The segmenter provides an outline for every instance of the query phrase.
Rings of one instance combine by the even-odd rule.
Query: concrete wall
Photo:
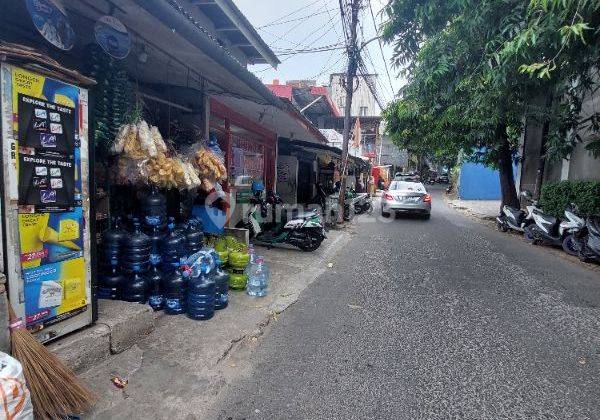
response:
[[[358,85],[353,95],[351,114],[353,117],[360,116],[381,116],[381,110],[365,81],[364,76],[357,76]],[[343,114],[346,96],[344,84],[342,83],[345,78],[345,74],[332,74],[330,77],[330,87],[331,95],[333,100]],[[374,84],[378,76],[374,74],[367,76],[373,80]],[[361,115],[360,113],[361,107],[366,107],[366,115]]]
[[[571,154],[569,162],[568,173],[569,180],[600,180],[600,159],[593,157],[585,148],[585,144],[594,138],[598,139],[598,134],[594,134],[589,130],[582,130],[580,134],[584,142],[577,145]],[[582,107],[582,117],[585,118],[595,113],[600,112],[600,94],[587,97],[584,101]]]
[[[399,149],[396,145],[392,143],[391,139],[387,136],[381,136],[381,148],[380,159],[378,163],[381,165],[394,165],[398,167],[408,167],[408,154],[406,150]]]
[[[544,182],[554,182],[562,180],[600,180],[600,159],[596,158],[585,149],[585,144],[598,135],[593,133],[589,130],[582,130],[579,134],[583,142],[576,145],[566,161],[547,161],[545,167]],[[542,126],[534,120],[530,120],[526,123],[521,146],[522,157],[520,171],[520,189],[534,191],[536,175],[538,169],[541,146]],[[582,119],[594,113],[600,112],[600,94],[585,97],[582,108]]]

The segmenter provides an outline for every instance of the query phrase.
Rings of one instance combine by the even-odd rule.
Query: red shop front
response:
[[[221,148],[225,153],[226,164],[228,173],[227,185],[222,186],[228,191],[234,185],[237,178],[241,176],[249,176],[256,180],[262,180],[267,190],[274,189],[277,139],[277,134],[269,130],[221,103],[213,98],[210,98],[210,129],[217,137]]]

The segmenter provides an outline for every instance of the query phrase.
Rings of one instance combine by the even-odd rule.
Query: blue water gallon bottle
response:
[[[197,320],[208,320],[214,316],[215,308],[216,285],[212,278],[203,271],[199,276],[191,279],[188,286],[187,302],[187,316],[192,319]]]
[[[185,313],[186,309],[186,300],[188,279],[186,277],[189,272],[183,272],[180,268],[178,263],[174,270],[163,277],[164,279],[163,284],[164,306],[165,313],[169,315],[176,315]]]
[[[163,275],[157,266],[158,264],[157,259],[151,257],[151,261],[152,265],[146,276],[148,283],[148,304],[156,311],[163,309],[164,303],[164,297],[162,287]]]

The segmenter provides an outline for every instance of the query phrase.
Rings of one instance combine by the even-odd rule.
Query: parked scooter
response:
[[[577,256],[582,248],[582,233],[585,229],[586,223],[584,219],[579,216],[579,210],[576,204],[572,204],[565,209],[565,219],[560,223],[558,233],[563,239],[561,244],[564,251],[569,254]]]
[[[560,220],[550,215],[544,214],[540,209],[536,207],[531,212],[534,222],[524,228],[524,235],[526,240],[534,244],[543,243],[555,246],[560,246],[564,249],[563,244],[569,235],[581,230],[585,225],[583,220],[575,214],[572,208],[565,211],[565,220],[561,222]]]
[[[326,235],[321,217],[316,211],[292,214],[286,213],[286,217],[276,221],[276,206],[283,202],[280,198],[271,192],[267,193],[267,201],[262,198],[264,188],[261,183],[253,183],[252,187],[253,195],[251,202],[252,206],[246,215],[236,226],[237,227],[249,229],[251,239],[270,245],[286,243],[295,246],[304,251],[313,251],[319,248]],[[264,221],[271,212],[272,221]]]
[[[530,205],[526,207],[526,211],[506,205],[502,208],[501,212],[496,219],[498,229],[503,232],[510,230],[521,232],[523,232],[528,225],[534,223],[533,216],[534,210],[539,210],[536,201],[531,201]],[[531,194],[525,191],[520,195],[524,198],[529,199]]]
[[[368,193],[357,193],[354,202],[354,212],[359,215],[365,213],[369,213],[369,214],[373,212],[373,205],[371,195]]]
[[[600,262],[600,217],[590,217],[585,222],[584,227],[577,232],[574,233],[573,238],[573,244],[576,249],[580,260],[584,262],[588,262],[593,261]]]

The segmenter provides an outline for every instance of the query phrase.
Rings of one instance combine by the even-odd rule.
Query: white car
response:
[[[390,185],[388,189],[383,192],[381,200],[381,213],[383,217],[389,217],[392,212],[397,213],[410,213],[419,214],[428,219],[430,218],[432,197],[427,192],[423,184],[419,182],[393,181]]]

